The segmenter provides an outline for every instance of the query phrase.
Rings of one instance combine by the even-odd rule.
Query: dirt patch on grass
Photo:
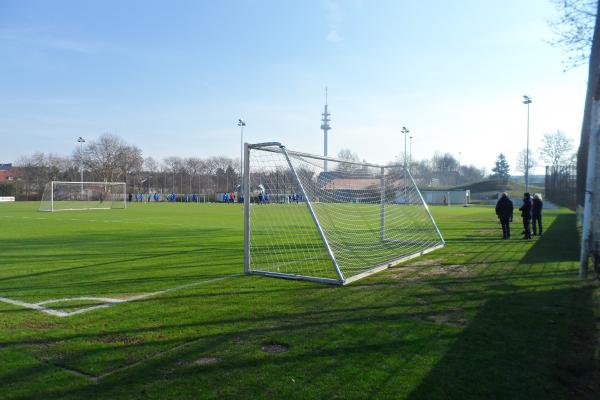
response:
[[[196,365],[200,366],[214,364],[220,361],[221,360],[217,357],[202,357],[192,362],[192,365]]]
[[[418,267],[435,265],[439,265],[441,262],[441,260],[435,259],[425,259],[412,262],[410,262],[412,263],[399,266],[399,268],[414,267]]]
[[[451,265],[441,265],[437,268],[432,268],[421,271],[417,274],[421,277],[428,276],[435,276],[466,272],[469,269],[465,265],[457,264]]]
[[[457,327],[465,326],[467,322],[467,319],[463,317],[461,313],[456,311],[449,311],[451,312],[438,314],[427,316],[426,320],[437,324],[450,326]]]
[[[429,322],[437,324],[442,325],[457,327],[461,327],[467,325],[467,320],[463,314],[463,309],[459,307],[455,308],[452,308],[442,312],[437,313],[425,314],[415,314],[411,315],[411,318],[420,321]]]
[[[418,297],[416,297],[415,300],[416,303],[420,305],[428,305],[431,303],[425,299]]]
[[[14,326],[16,329],[20,329],[43,330],[49,330],[57,327],[59,325],[56,323],[51,322],[31,321],[24,321]]]
[[[261,350],[264,352],[272,354],[277,354],[281,353],[286,352],[289,350],[287,346],[280,344],[265,344],[261,346]]]
[[[131,336],[114,334],[116,335],[105,335],[101,336],[96,339],[97,342],[106,343],[115,343],[128,345],[133,344],[138,344],[144,342],[143,338]]]
[[[465,265],[457,264],[452,264],[454,265],[441,266],[440,268],[448,272],[464,272],[468,269],[467,268]]]

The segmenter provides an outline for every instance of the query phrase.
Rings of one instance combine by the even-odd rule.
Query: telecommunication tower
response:
[[[327,94],[327,88],[325,88],[325,101],[324,112],[322,115],[322,123],[320,128],[324,131],[324,157],[328,157],[328,132],[331,128],[330,124],[330,114],[328,113]],[[324,171],[327,172],[327,160],[324,160]]]

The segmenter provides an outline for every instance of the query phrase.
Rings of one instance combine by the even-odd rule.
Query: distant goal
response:
[[[126,184],[122,182],[74,182],[52,181],[45,186],[40,205],[39,211],[47,211],[92,210],[121,209],[126,209]]]
[[[279,143],[245,144],[244,175],[244,265],[246,273],[293,279],[308,280],[336,284],[346,284],[394,265],[444,246],[444,240],[426,204],[409,171],[401,165],[383,165],[335,159],[289,150]]]

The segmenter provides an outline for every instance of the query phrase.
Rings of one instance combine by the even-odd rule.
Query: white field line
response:
[[[94,222],[114,223],[121,224],[130,224],[143,225],[158,226],[181,227],[189,226],[188,225],[182,224],[167,223],[155,222],[150,222],[146,221],[142,222],[137,220],[117,219],[99,219],[77,218],[53,218],[52,221],[71,221]],[[0,218],[17,218],[33,220],[46,220],[50,219],[46,217],[16,216],[9,215],[7,216],[0,216]]]
[[[233,274],[228,276],[206,280],[178,286],[158,291],[150,292],[123,298],[93,297],[89,296],[55,299],[51,299],[36,303],[32,303],[24,302],[3,297],[0,297],[0,301],[6,303],[23,307],[39,311],[53,316],[62,317],[67,317],[88,312],[102,308],[106,308],[118,304],[140,300],[161,295],[167,293],[209,283],[215,282],[231,278],[242,276],[244,274]],[[70,312],[45,307],[45,305],[61,302],[76,301],[80,300],[93,301],[100,301],[104,303],[80,309]]]

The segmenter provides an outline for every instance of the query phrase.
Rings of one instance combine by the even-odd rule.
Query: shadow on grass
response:
[[[595,326],[593,307],[593,288],[587,287],[522,293],[494,298],[486,302],[455,343],[410,395],[409,399],[465,399],[496,398],[524,399],[545,398],[597,398],[600,378],[597,362],[594,358]]]
[[[520,261],[520,264],[570,261],[577,261],[579,258],[579,239],[576,229],[576,214],[559,214],[542,236],[534,237],[536,242]]]

